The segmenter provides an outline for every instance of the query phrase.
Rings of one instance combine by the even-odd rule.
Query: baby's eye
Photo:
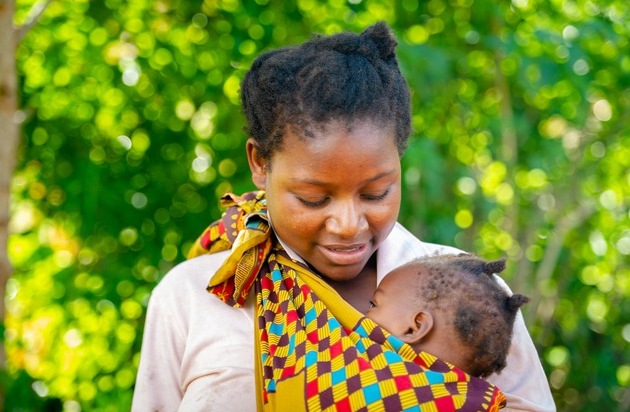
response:
[[[376,307],[376,305],[371,299],[369,302],[369,307],[371,308]]]

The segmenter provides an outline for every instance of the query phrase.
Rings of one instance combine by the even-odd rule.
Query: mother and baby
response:
[[[488,262],[450,247],[424,243],[397,223],[401,196],[401,159],[411,130],[409,90],[395,57],[396,40],[386,23],[377,23],[359,34],[347,33],[315,37],[300,45],[269,51],[256,58],[242,83],[241,96],[249,136],[245,149],[256,192],[223,197],[226,213],[204,231],[190,251],[190,258],[170,271],[153,291],[149,304],[132,410],[137,411],[240,411],[267,410],[309,411],[498,410],[554,411],[555,406],[535,348],[518,309],[528,298],[512,292],[497,275],[505,268],[504,261]]]

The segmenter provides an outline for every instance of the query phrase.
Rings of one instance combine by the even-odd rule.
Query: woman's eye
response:
[[[367,200],[372,201],[379,201],[385,199],[389,193],[389,189],[380,194],[366,194],[362,196]]]
[[[303,204],[309,207],[316,207],[323,206],[326,202],[328,198],[324,198],[320,200],[315,201],[307,200],[298,196],[295,197]]]
[[[376,305],[371,299],[369,302],[369,307],[372,308],[376,306]]]

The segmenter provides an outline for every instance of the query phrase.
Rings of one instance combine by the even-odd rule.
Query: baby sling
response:
[[[207,290],[227,304],[238,307],[243,305],[252,289],[256,292],[256,331],[255,335],[257,400],[258,411],[495,411],[505,406],[505,397],[499,389],[484,380],[469,375],[427,353],[418,353],[354,309],[305,264],[291,259],[274,236],[267,217],[264,190],[238,196],[227,193],[222,199],[222,205],[227,208],[221,219],[211,224],[196,241],[189,253],[189,257],[225,250],[232,250],[224,264],[210,280]]]

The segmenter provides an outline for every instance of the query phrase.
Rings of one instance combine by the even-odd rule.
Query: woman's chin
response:
[[[362,261],[354,264],[341,266],[337,265],[326,265],[321,267],[321,269],[315,266],[315,269],[319,275],[327,281],[338,282],[348,282],[356,279],[361,273],[367,262]]]

